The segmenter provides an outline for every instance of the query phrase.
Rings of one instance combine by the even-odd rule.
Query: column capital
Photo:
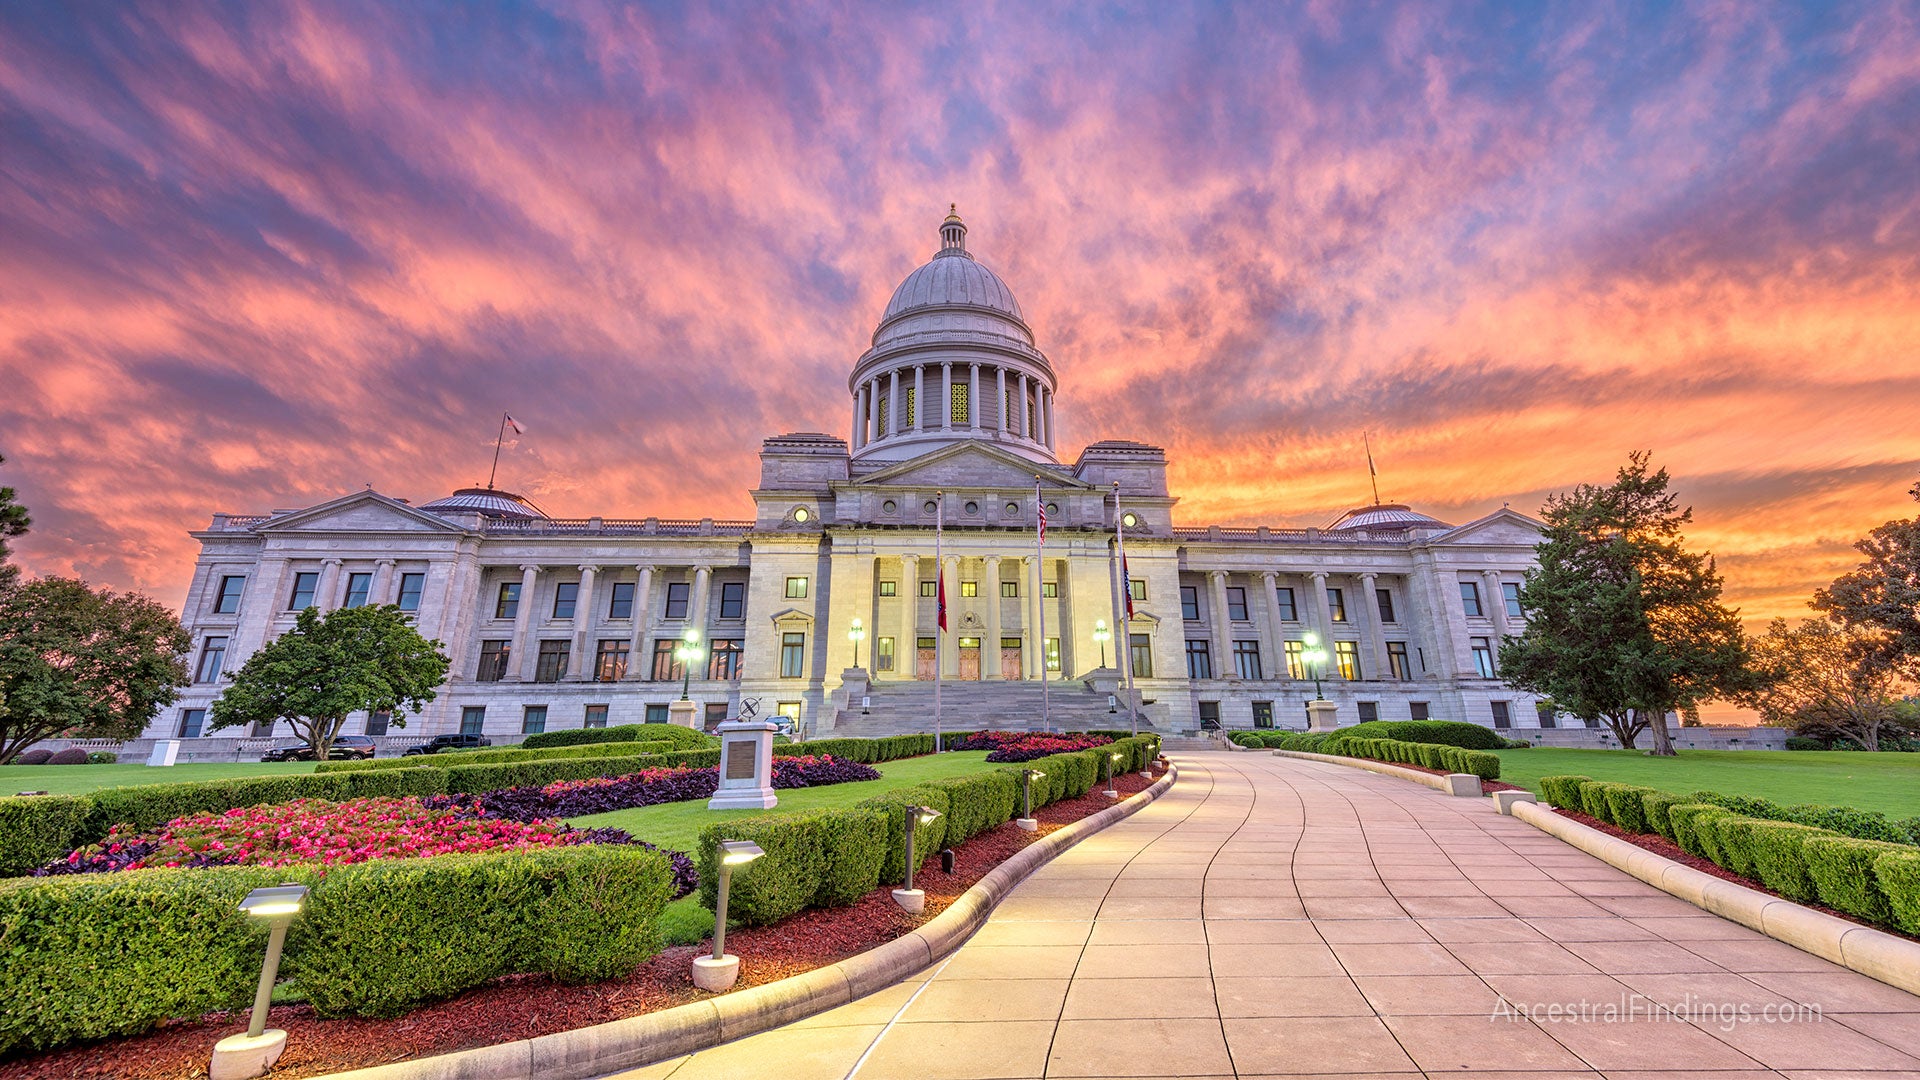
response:
[[[904,553],[899,556],[905,562],[912,563],[917,561],[922,557],[915,553]]]
[[[1378,579],[1378,572],[1372,571],[1363,571],[1357,575],[1362,582],[1370,585]]]
[[[583,574],[597,574],[601,568],[597,565],[591,564],[579,564],[576,569]]]
[[[983,557],[985,562],[991,565],[998,565],[1002,560],[1004,556],[997,554],[990,554]]]
[[[375,561],[376,568],[391,569],[397,565],[396,560],[389,558],[385,558]]]
[[[1313,581],[1318,584],[1323,584],[1328,579],[1329,575],[1328,571],[1316,570],[1311,572],[1310,576]]]
[[[539,564],[521,564],[519,568],[525,574],[531,575],[539,573],[544,568]]]
[[[1276,571],[1261,571],[1261,577],[1264,583],[1269,587],[1275,586],[1278,575]]]
[[[1216,569],[1207,571],[1209,578],[1214,581],[1223,582],[1228,575],[1228,571],[1224,570]]]
[[[636,564],[635,568],[638,573],[644,576],[650,576],[655,570],[654,564]]]
[[[334,568],[339,568],[344,565],[344,560],[337,558],[325,558],[322,562],[323,567]]]

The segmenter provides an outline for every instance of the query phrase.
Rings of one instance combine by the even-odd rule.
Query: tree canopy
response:
[[[1755,640],[1756,665],[1765,676],[1764,682],[1741,699],[1769,725],[1787,727],[1799,734],[1829,739],[1842,737],[1869,751],[1880,749],[1881,738],[1904,733],[1903,720],[1911,708],[1899,699],[1906,684],[1899,671],[1879,653],[1877,635],[1868,631],[1838,626],[1828,621],[1811,621],[1792,628],[1785,619],[1774,619],[1766,635]]]
[[[1605,722],[1629,749],[1643,730],[1652,732],[1655,754],[1673,753],[1664,718],[1669,711],[1692,715],[1703,701],[1729,696],[1753,685],[1747,643],[1735,611],[1719,603],[1722,583],[1711,555],[1686,551],[1681,531],[1692,516],[1669,490],[1666,470],[1650,471],[1650,453],[1635,452],[1610,486],[1581,485],[1568,494],[1551,496],[1541,514],[1547,527],[1519,599],[1528,621],[1522,634],[1504,640],[1500,653],[1502,675],[1511,685],[1550,697],[1556,707],[1584,720]]]
[[[11,761],[22,749],[41,739],[64,737],[126,739],[138,736],[157,710],[177,699],[177,688],[188,681],[184,655],[190,639],[172,612],[145,596],[94,590],[79,580],[49,577],[0,590],[0,763]]]
[[[28,533],[31,520],[25,507],[18,504],[15,489],[9,486],[0,486],[0,589],[4,589],[16,583],[19,575],[19,568],[10,563],[11,552],[8,540]],[[4,464],[5,457],[0,455],[0,464]]]
[[[316,758],[324,761],[347,718],[355,712],[388,712],[395,727],[405,727],[405,712],[419,710],[436,697],[436,688],[445,681],[450,663],[437,642],[423,638],[396,604],[337,609],[323,616],[311,606],[299,613],[293,629],[252,653],[208,712],[210,729],[286,719],[314,751]]]
[[[1888,521],[1871,532],[1854,546],[1866,557],[1863,563],[1815,594],[1812,604],[1835,622],[1866,634],[1856,647],[1877,655],[1883,662],[1904,671],[1909,678],[1920,678],[1920,519]],[[1912,492],[1920,500],[1920,484]]]

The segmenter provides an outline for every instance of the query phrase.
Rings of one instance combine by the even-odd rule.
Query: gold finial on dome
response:
[[[950,203],[950,209],[947,221],[961,221],[957,212],[957,203]]]

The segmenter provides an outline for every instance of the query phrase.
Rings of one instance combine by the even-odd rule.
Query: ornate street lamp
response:
[[[1309,664],[1315,684],[1315,700],[1324,700],[1321,685],[1321,668],[1329,655],[1321,646],[1320,639],[1317,633],[1310,631],[1303,635],[1303,642],[1307,647],[1302,659]]]
[[[1097,619],[1093,631],[1093,638],[1099,644],[1101,658],[1100,667],[1106,668],[1106,643],[1111,639],[1111,634],[1104,619]]]
[[[689,700],[689,685],[692,666],[701,658],[700,633],[697,629],[689,628],[683,632],[681,645],[676,648],[675,656],[683,665],[683,690],[681,701]]]
[[[850,628],[847,632],[847,637],[853,644],[854,648],[853,667],[857,669],[860,665],[860,645],[866,634],[861,618],[856,617],[852,620]]]

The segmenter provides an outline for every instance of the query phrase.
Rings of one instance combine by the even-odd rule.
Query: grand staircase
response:
[[[1043,726],[1042,685],[1036,681],[947,681],[941,687],[942,730],[1041,730]],[[869,689],[867,709],[856,696],[839,713],[833,730],[821,734],[839,737],[876,737],[932,730],[935,711],[933,682],[878,682]],[[1123,706],[1110,713],[1107,695],[1090,692],[1082,681],[1050,682],[1046,689],[1046,715],[1051,731],[1128,728],[1130,720]],[[1143,732],[1156,730],[1143,714],[1140,727]]]

